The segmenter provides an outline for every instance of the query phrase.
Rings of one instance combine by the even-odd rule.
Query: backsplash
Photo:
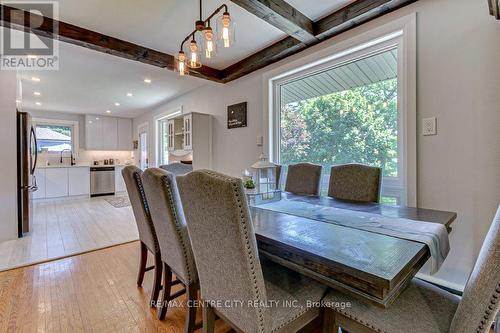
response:
[[[134,164],[134,153],[130,151],[88,151],[83,149],[79,149],[78,156],[75,156],[76,164],[81,165],[89,165],[93,164],[93,161],[96,160],[103,164],[103,160],[111,158],[115,160],[115,164]],[[43,153],[39,155],[38,164],[45,166],[48,162],[52,165],[56,165],[60,164],[60,153],[54,154]],[[66,150],[63,155],[64,156],[63,161],[64,164],[70,164],[70,158],[69,160],[70,152]]]

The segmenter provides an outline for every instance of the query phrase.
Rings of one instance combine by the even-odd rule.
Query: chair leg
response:
[[[143,281],[146,270],[147,258],[148,254],[148,250],[144,243],[140,241],[140,257],[139,270],[137,280],[137,284],[138,286],[142,286]]]
[[[159,294],[161,287],[162,268],[163,264],[161,258],[159,254],[155,254],[154,278],[152,291],[151,296],[151,302],[150,300],[151,307],[155,307],[156,304],[158,300]]]
[[[339,329],[339,327],[337,323],[336,324],[335,311],[332,309],[328,308],[324,308],[323,327],[323,333],[338,333]]]
[[[202,309],[203,313],[203,333],[214,333],[215,325],[215,315],[214,311],[208,304],[204,304]]]
[[[196,284],[188,284],[187,286],[186,284],[187,294],[188,303],[192,306],[188,306],[186,315],[185,332],[186,333],[192,333],[195,331],[196,317],[196,311],[197,309],[194,303],[197,299],[198,285]]]
[[[165,263],[163,263],[163,292],[162,296],[161,303],[158,310],[158,317],[161,321],[162,320],[164,319],[168,310],[168,303],[170,299],[172,280],[172,272],[169,266]]]

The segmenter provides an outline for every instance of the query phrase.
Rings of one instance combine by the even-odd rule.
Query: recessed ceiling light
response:
[[[16,103],[20,103],[21,101],[17,99],[16,98]]]
[[[31,80],[35,82],[40,82],[41,81],[39,77],[32,77]]]
[[[33,93],[35,96],[39,96],[42,94],[40,92],[36,91]]]
[[[37,59],[37,56],[35,55],[27,55],[27,58],[32,59]]]
[[[152,82],[151,79],[147,78],[143,80],[145,81],[143,82],[150,84]]]
[[[99,120],[99,117],[94,118],[97,120]]]
[[[110,110],[106,110],[106,113],[111,113],[111,111]]]
[[[116,102],[113,104],[116,106],[120,106],[120,103]]]
[[[129,92],[130,93],[127,93],[128,98],[129,97],[132,97],[133,95],[133,94]]]
[[[38,106],[42,105],[41,104],[41,102],[36,102],[35,104]]]

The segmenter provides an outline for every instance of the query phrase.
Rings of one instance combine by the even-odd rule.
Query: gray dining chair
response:
[[[453,333],[487,333],[500,307],[500,205],[496,215],[485,239],[478,258],[466,285],[462,299],[452,294],[426,282],[414,279],[409,286],[396,300],[389,308],[385,309],[358,301],[340,292],[334,291],[329,292],[323,302],[327,307],[325,313],[325,333],[337,332],[339,326],[351,332],[377,332],[396,333],[403,332],[424,333],[446,332]],[[350,302],[352,307],[336,308],[331,305]]]
[[[343,165],[332,166],[331,170],[329,183],[328,196],[338,199],[361,202],[379,202],[382,176],[381,173],[381,168],[369,166],[361,164],[345,164]]]
[[[285,191],[290,192],[295,194],[310,195],[319,195],[320,191],[320,186],[322,167],[323,166],[319,165],[308,163],[300,163],[296,164],[292,164],[288,166],[287,176],[285,186]]]
[[[135,166],[127,166],[122,170],[122,174],[126,187],[139,233],[140,247],[140,257],[139,270],[137,280],[137,285],[141,287],[144,279],[145,272],[154,269],[154,278],[150,304],[153,307],[158,298],[161,287],[162,266],[160,250],[154,226],[151,217],[143,186],[142,177],[143,171]],[[154,256],[154,266],[146,267],[149,250]]]
[[[199,289],[198,277],[187,228],[174,174],[158,168],[150,168],[144,172],[143,179],[145,192],[149,202],[151,215],[158,239],[161,252],[161,259],[163,263],[163,292],[158,314],[159,319],[164,320],[168,309],[168,302],[187,292],[188,300],[192,302],[197,300],[197,293]],[[186,316],[186,323],[185,332],[193,332],[195,328],[196,307],[189,307]],[[186,288],[176,293],[171,294],[172,280],[172,272]]]
[[[278,265],[260,260],[250,214],[241,180],[208,170],[199,170],[177,178],[178,184],[194,254],[196,260],[201,288],[201,298],[205,305],[203,309],[203,321],[204,332],[212,333],[214,329],[214,319],[217,315],[238,332],[295,332],[317,318],[320,312],[319,307],[307,307],[307,302],[317,302],[321,300],[326,288],[312,280]],[[266,307],[272,300],[281,302],[276,306]]]
[[[175,162],[170,164],[162,165],[158,166],[162,169],[172,173],[177,176],[186,174],[194,170],[192,164],[187,164]]]

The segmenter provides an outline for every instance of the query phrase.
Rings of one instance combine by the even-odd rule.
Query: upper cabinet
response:
[[[86,139],[86,150],[132,150],[132,119],[96,116],[87,115],[85,119]]]

